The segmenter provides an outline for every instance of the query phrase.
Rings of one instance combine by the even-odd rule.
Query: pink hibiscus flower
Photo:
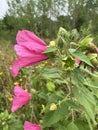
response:
[[[17,43],[14,47],[15,50],[17,55],[18,55],[18,59],[14,61],[14,62],[11,68],[11,73],[14,77],[17,76],[19,69],[27,66],[31,66],[31,65],[39,63],[39,62],[47,59],[48,57],[47,55],[43,53],[47,48],[47,46],[45,42],[38,37],[32,32],[25,30],[21,31],[19,31],[16,37],[16,41]]]
[[[81,62],[81,60],[77,58],[76,58],[75,59],[76,62],[79,66]]]
[[[13,112],[20,108],[28,102],[30,101],[30,94],[21,88],[17,85],[17,86],[14,87],[14,92],[15,96],[14,96],[11,110]]]
[[[32,124],[31,122],[25,121],[24,126],[24,130],[41,130],[41,126],[36,124]]]

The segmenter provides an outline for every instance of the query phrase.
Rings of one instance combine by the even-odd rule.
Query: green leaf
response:
[[[63,99],[64,95],[64,91],[60,89],[61,90],[56,91],[56,95],[59,97],[62,97]]]
[[[92,123],[88,115],[86,113],[85,116],[89,125],[90,130],[94,130],[93,129]]]
[[[49,96],[48,97],[48,103],[54,103],[52,102],[56,103],[57,101],[63,99],[61,98],[65,96],[63,94],[65,93],[63,93],[59,90],[53,93]],[[58,92],[59,92],[59,93],[58,94]]]
[[[43,52],[46,53],[56,52],[57,51],[57,47],[55,46],[50,46],[46,49],[47,50]]]
[[[93,103],[94,106],[96,106],[96,104],[94,96],[92,92],[90,91],[88,91],[90,90],[86,88],[85,85],[87,78],[85,80],[84,76],[84,72],[83,74],[82,71],[77,68],[78,69],[74,70],[73,76],[72,79],[73,85],[74,83],[76,87],[77,85],[77,90],[75,91],[80,91],[81,92],[80,95],[81,93],[85,95],[83,96],[87,98],[86,99],[90,102]]]
[[[90,60],[86,55],[81,52],[76,51],[72,49],[69,49],[70,52],[74,57],[79,58],[79,59],[87,64],[92,67],[93,66],[90,61]]]
[[[84,120],[79,120],[79,119],[75,121],[75,123],[77,126],[79,130],[89,130],[89,126],[87,122],[82,121]]]
[[[56,129],[54,130],[67,130],[66,126],[58,125]]]
[[[84,84],[85,85],[92,88],[97,88],[98,90],[98,82],[96,85],[96,82],[92,81],[91,78],[86,78]]]
[[[89,36],[86,37],[79,42],[79,46],[83,47],[92,42],[93,40],[93,38]]]
[[[79,109],[79,104],[78,104],[73,101],[69,99],[66,101],[66,105],[70,107],[70,109],[78,109],[79,111],[80,107]]]
[[[62,84],[66,84],[68,82],[65,80],[56,79],[55,82],[57,84],[61,85]]]
[[[66,103],[62,102],[64,103],[60,104],[60,106],[58,106],[57,110],[53,111],[50,111],[45,114],[43,121],[43,127],[45,128],[46,127],[50,127],[54,124],[61,120],[62,119],[67,115],[69,111],[68,110],[68,106],[67,108]]]
[[[8,125],[6,124],[3,128],[3,130],[8,130]]]
[[[46,93],[42,92],[41,91],[38,95],[38,97],[42,99],[47,100],[48,97],[47,97]]]
[[[67,129],[68,130],[79,130],[77,126],[76,126],[74,122],[72,122],[68,124]]]
[[[72,91],[75,97],[79,103],[80,104],[82,104],[80,105],[84,107],[84,110],[83,110],[83,107],[82,110],[84,111],[85,111],[89,117],[93,122],[95,124],[96,124],[95,119],[95,115],[94,111],[96,103],[94,98],[92,94],[88,91],[87,90],[87,89],[82,88],[80,89],[76,87],[74,87]]]
[[[96,71],[92,73],[92,72],[85,68],[84,70],[84,67],[82,67],[81,70],[82,70],[88,74],[93,77],[98,78],[98,72],[96,72]]]
[[[51,69],[47,68],[43,70],[42,73],[41,73],[44,78],[49,79],[54,79],[61,78],[60,74],[60,70],[56,69],[58,68],[53,68]]]
[[[72,81],[74,85],[75,83],[75,87],[76,86],[82,87],[84,82],[84,76],[80,69],[76,68],[73,72]]]
[[[9,114],[8,111],[9,110],[5,110],[3,114],[3,117],[6,118],[7,118]]]
[[[9,125],[9,130],[23,130],[23,125],[21,121],[19,120],[18,120],[14,122]]]

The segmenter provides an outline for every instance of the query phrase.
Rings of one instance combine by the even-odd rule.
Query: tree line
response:
[[[11,0],[7,0],[7,1],[9,8],[5,16],[0,21],[0,35],[4,37],[5,37],[6,33],[4,32],[9,32],[7,33],[11,35],[11,37],[15,35],[17,31],[22,29],[26,29],[30,30],[34,32],[41,37],[47,38],[52,39],[50,38],[55,38],[57,34],[56,34],[58,30],[61,26],[67,29],[67,30],[71,30],[75,28],[81,33],[87,34],[88,33],[92,33],[92,34],[97,36],[98,32],[98,0],[54,0]]]

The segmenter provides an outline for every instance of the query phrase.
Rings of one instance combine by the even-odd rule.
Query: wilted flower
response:
[[[47,55],[43,53],[47,48],[47,46],[45,42],[38,37],[32,32],[25,30],[21,31],[19,31],[16,37],[17,44],[14,47],[15,50],[18,56],[18,59],[14,61],[14,62],[11,68],[11,72],[14,77],[17,76],[18,72],[19,69],[27,66],[31,66],[31,65],[39,63],[39,62],[44,60],[48,58],[48,56]]]
[[[30,123],[32,122],[25,121],[24,126],[24,130],[41,130],[41,126],[36,124]]]
[[[30,101],[30,94],[21,88],[17,85],[17,86],[14,87],[14,92],[15,96],[14,96],[11,110],[13,112],[20,108],[28,102]]]

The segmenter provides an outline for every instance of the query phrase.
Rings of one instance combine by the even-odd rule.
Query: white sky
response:
[[[4,18],[3,17],[8,9],[7,0],[0,0],[0,18]]]

